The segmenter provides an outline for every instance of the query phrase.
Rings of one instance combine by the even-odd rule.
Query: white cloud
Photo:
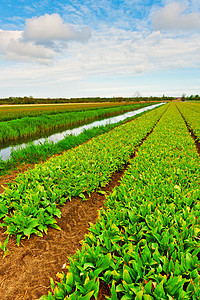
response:
[[[54,14],[50,15],[46,14],[39,17],[26,20],[26,24],[24,32],[23,37],[25,41],[32,41],[36,43],[41,43],[43,44],[50,43],[53,41],[70,41],[74,40],[75,41],[84,42],[88,41],[91,36],[90,30],[87,26],[80,31],[76,31],[71,27],[68,24],[64,23],[62,19],[59,14]]]
[[[157,9],[156,11],[152,12],[152,25],[154,29],[158,30],[162,30],[166,31],[171,30],[192,31],[200,30],[200,14],[199,12],[195,12],[187,13],[185,11],[186,9],[187,8],[178,2],[173,2],[168,4],[165,7]]]
[[[4,60],[19,61],[32,61],[40,63],[49,63],[52,59],[54,56],[54,51],[45,47],[41,45],[35,45],[34,43],[28,42],[23,42],[22,39],[22,32],[18,31],[8,31],[0,30],[0,54],[3,56]]]
[[[97,31],[93,32],[92,37],[87,44],[81,43],[77,49],[77,43],[72,43],[60,59],[56,59],[52,64],[40,65],[36,64],[31,66],[26,64],[17,64],[13,66],[9,64],[5,67],[1,68],[0,79],[0,85],[1,95],[31,95],[41,97],[71,97],[96,96],[133,95],[134,91],[140,90],[143,95],[149,94],[151,90],[156,89],[161,90],[161,95],[169,93],[164,77],[167,72],[176,72],[180,69],[199,68],[200,64],[200,34],[197,33],[177,38],[171,37],[159,31],[152,32],[137,32],[105,27]],[[183,88],[189,86],[192,82],[188,76],[188,82],[182,83],[181,77],[169,79],[170,84],[177,88],[175,84],[181,84],[183,89],[179,94],[189,91]],[[151,88],[151,78],[158,72],[160,75]],[[163,75],[163,82],[161,87],[159,84],[159,80]],[[196,78],[195,84],[197,84],[198,78]]]
[[[20,60],[27,61],[34,61],[40,63],[50,63],[54,56],[54,51],[45,47],[40,45],[36,45],[30,42],[26,43],[25,43],[20,40],[12,40],[14,39],[10,40],[7,46],[5,55],[4,56],[5,59],[8,60],[16,61]]]
[[[90,30],[87,26],[80,31],[75,30],[67,24],[63,22],[62,18],[57,14],[47,15],[48,14],[37,18],[27,19],[24,31],[16,31],[0,30],[0,54],[3,56],[4,60],[18,61],[35,62],[47,64],[51,62],[56,55],[56,54],[59,49],[59,52],[66,49],[67,45],[70,41],[85,42],[90,38]]]

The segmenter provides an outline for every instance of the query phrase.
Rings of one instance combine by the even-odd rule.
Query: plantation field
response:
[[[177,105],[177,106],[188,127],[192,132],[195,136],[195,138],[200,144],[200,120],[199,122],[200,116],[200,104],[192,103],[191,105],[187,104],[181,104],[181,103]]]
[[[134,119],[145,113],[145,111],[132,116],[134,117],[129,117],[119,122],[105,125],[101,125],[96,127],[93,127],[88,129],[84,129],[84,131],[77,135],[71,134],[66,136],[59,141],[53,141],[45,140],[44,143],[39,143],[39,144],[32,142],[28,143],[24,148],[19,147],[13,148],[10,154],[9,159],[6,160],[0,159],[0,191],[3,190],[2,184],[7,182],[5,175],[9,176],[10,172],[15,170],[16,172],[21,167],[24,169],[35,163],[40,163],[38,162],[44,161],[53,155],[57,155],[62,153],[64,151],[68,150],[85,142],[96,136],[103,134],[122,124]],[[1,157],[1,150],[0,155]]]
[[[92,109],[87,106],[87,109],[84,110],[84,108],[78,111],[69,111],[69,108],[66,113],[66,111],[62,111],[62,113],[52,110],[47,113],[42,110],[34,110],[34,114],[37,116],[31,115],[31,112],[25,112],[28,114],[27,116],[19,115],[19,109],[17,108],[18,111],[13,113],[13,116],[10,115],[11,120],[5,121],[0,122],[0,142],[1,144],[12,140],[16,140],[37,135],[38,134],[47,132],[52,130],[74,125],[81,124],[90,120],[94,120],[97,118],[105,118],[109,116],[113,116],[119,114],[129,111],[141,108],[149,105],[149,103],[142,103],[140,104],[136,104],[115,106],[106,108],[94,108]],[[2,114],[2,118],[6,118],[5,110]],[[49,106],[44,106],[49,109]]]
[[[50,114],[64,113],[72,111],[81,111],[102,108],[106,108],[120,106],[126,106],[135,103],[125,103],[117,102],[113,103],[109,102],[99,103],[93,103],[89,102],[91,103],[75,103],[53,104],[39,104],[9,105],[0,105],[0,122],[5,121],[13,120],[14,119],[19,119],[25,117],[31,117],[38,116],[43,114],[52,115]]]
[[[21,257],[31,256],[26,265],[26,278],[22,279],[23,261],[16,258],[14,253],[5,257],[1,264],[3,278],[1,299],[9,299],[15,295],[16,299],[35,299],[40,297],[44,300],[63,299],[80,300],[109,299],[113,300],[122,299],[150,300],[155,299],[200,299],[200,275],[199,270],[200,248],[200,162],[199,157],[200,117],[199,119],[200,106],[186,103],[172,103],[164,105],[110,131],[41,164],[36,165],[34,169],[19,175],[0,196],[0,212],[2,232],[1,239],[10,236],[8,245],[4,244],[4,252],[6,256],[10,242],[12,251],[15,247],[14,242],[19,245],[16,255],[20,252]],[[44,262],[37,269],[39,282],[34,282],[31,262],[36,258],[33,249],[37,249]],[[5,272],[7,262],[21,266],[22,270],[18,269],[18,279],[11,279],[13,273]],[[87,233],[81,247],[78,246],[73,227],[79,228],[79,232]],[[105,207],[101,209],[97,221],[93,209],[101,206],[98,194],[105,198]],[[51,284],[51,292],[49,286],[49,270],[55,270]],[[39,249],[36,245],[42,241],[49,247]],[[49,255],[54,251],[51,261],[54,267],[49,268]],[[66,256],[75,253],[74,245],[79,249],[71,259]],[[77,205],[84,208],[81,213],[76,209]],[[91,222],[88,233],[86,229],[89,221]],[[21,288],[14,288],[17,281]],[[79,242],[81,235],[76,233]],[[46,259],[41,255],[45,251]],[[70,216],[74,222],[70,224]],[[12,287],[7,291],[8,284]],[[67,206],[70,212],[66,214]],[[89,218],[90,211],[93,218]],[[127,166],[124,173],[121,171]]]

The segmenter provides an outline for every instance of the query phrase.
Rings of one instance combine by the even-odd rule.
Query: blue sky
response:
[[[12,96],[57,97],[93,97],[132,96],[136,95],[149,96],[160,96],[164,95],[177,96],[195,94],[200,94],[200,0],[168,0],[156,1],[143,0],[100,1],[56,0],[31,1],[21,0],[0,0],[0,98]]]

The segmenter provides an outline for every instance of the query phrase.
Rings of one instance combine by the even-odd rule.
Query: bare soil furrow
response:
[[[8,244],[10,254],[0,261],[0,300],[30,300],[37,299],[50,290],[50,278],[56,279],[56,273],[68,270],[62,266],[69,263],[68,257],[75,254],[76,250],[81,248],[81,242],[88,231],[90,222],[95,223],[98,217],[98,211],[104,207],[104,202],[106,198],[106,194],[112,192],[113,188],[120,184],[120,180],[127,168],[129,164],[126,164],[122,171],[112,174],[109,184],[100,190],[106,192],[103,194],[96,192],[92,193],[90,197],[87,196],[87,201],[78,198],[74,198],[61,208],[62,217],[56,220],[61,230],[59,231],[49,227],[48,233],[41,238],[33,235],[28,239],[22,240],[18,248],[16,244],[16,237],[11,237]],[[109,296],[109,289],[102,283],[100,286],[99,300],[104,300],[106,295]],[[153,131],[158,122],[140,143],[131,156],[131,160],[135,156],[142,144]],[[4,230],[0,229],[0,241],[5,240]]]

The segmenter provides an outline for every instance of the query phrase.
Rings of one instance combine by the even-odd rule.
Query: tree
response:
[[[186,99],[186,95],[187,94],[183,93],[181,99],[181,101],[185,101]]]

